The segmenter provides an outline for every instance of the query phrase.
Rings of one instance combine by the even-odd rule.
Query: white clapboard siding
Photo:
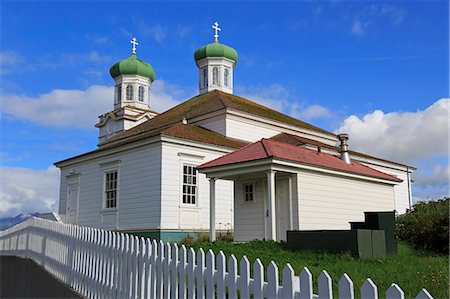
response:
[[[196,166],[217,158],[231,151],[230,149],[220,151],[198,147],[181,143],[162,142],[162,167],[161,174],[162,178],[161,191],[161,221],[160,228],[164,230],[177,231],[180,229],[190,230],[194,229],[207,231],[209,227],[209,181],[204,174],[198,174],[197,186],[198,193],[195,205],[182,204],[182,173],[184,164]],[[234,194],[232,181],[218,180],[216,183],[216,229],[221,230],[233,230],[233,200]]]
[[[66,214],[68,191],[68,184],[73,183],[70,178],[76,175],[78,179],[79,189],[77,218],[73,219],[66,216],[67,221],[74,224],[107,229],[121,229],[119,230],[142,228],[154,228],[159,226],[160,213],[161,159],[152,157],[161,157],[161,148],[159,144],[152,144],[125,151],[62,167],[61,172],[60,197],[59,214]],[[120,213],[103,211],[103,206],[104,165],[114,164],[118,165],[119,176],[118,199],[117,203]]]
[[[352,179],[331,175],[316,173],[308,171],[302,171],[297,174],[298,194],[299,201],[298,208],[299,221],[301,230],[307,230],[328,229],[332,227],[335,229],[350,229],[349,221],[364,221],[364,211],[391,211],[395,209],[394,202],[394,192],[391,185],[373,182]]]
[[[38,218],[31,218],[0,233],[0,255],[11,255],[30,258],[43,267],[54,276],[71,287],[80,294],[88,298],[215,298],[305,298],[333,299],[333,286],[331,276],[324,270],[318,278],[318,294],[313,294],[313,276],[306,266],[297,277],[293,268],[288,263],[282,270],[272,261],[267,268],[267,273],[259,258],[252,265],[245,255],[239,262],[233,254],[227,260],[222,250],[216,255],[210,250],[206,253],[200,248],[196,253],[193,248],[187,250],[184,245],[170,244],[142,238],[121,233],[55,222]],[[337,287],[339,298],[354,299],[354,285],[349,275],[345,274],[340,278]],[[359,290],[363,299],[378,299],[381,291],[371,279],[367,278]],[[404,293],[400,286],[394,283],[385,291],[386,299],[405,299]],[[422,289],[415,299],[429,299],[433,298],[427,290]],[[249,268],[253,266],[253,278]],[[265,282],[265,272],[268,278]]]

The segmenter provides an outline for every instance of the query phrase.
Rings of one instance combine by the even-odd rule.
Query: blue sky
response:
[[[29,201],[51,205],[57,195],[58,186],[24,186],[24,172],[29,179],[45,176],[57,181],[58,172],[50,166],[54,162],[95,148],[97,143],[96,116],[112,109],[112,80],[109,75],[109,66],[130,55],[130,38],[136,36],[139,42],[137,56],[152,64],[158,76],[152,87],[151,108],[160,112],[197,94],[198,79],[193,54],[197,48],[213,41],[212,23],[217,20],[222,28],[219,41],[235,48],[240,55],[234,74],[235,93],[269,106],[331,131],[345,130],[350,133],[350,147],[418,167],[414,192],[417,199],[434,198],[448,194],[448,156],[447,113],[449,88],[448,1],[341,1],[231,2],[42,2],[2,1],[1,6],[1,94],[1,152],[2,182],[0,215],[26,210],[25,205],[14,207],[13,201],[26,197]]]

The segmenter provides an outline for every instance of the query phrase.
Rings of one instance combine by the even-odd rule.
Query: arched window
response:
[[[224,73],[224,84],[225,86],[229,86],[229,69],[227,68],[225,68]]]
[[[117,97],[116,95],[117,103],[120,103],[121,101],[121,95],[122,91],[121,89],[121,85],[119,85],[116,87]]]
[[[139,96],[138,98],[140,102],[143,102],[144,100],[144,86],[139,86],[139,92],[138,96]]]
[[[127,85],[126,90],[126,100],[128,101],[132,101],[133,99],[133,86],[131,85]]]
[[[218,67],[213,67],[213,85],[219,85],[219,71]]]
[[[207,87],[208,83],[207,85],[208,79],[207,72],[207,68],[205,68],[207,67],[203,68],[203,86],[202,86],[203,88]]]

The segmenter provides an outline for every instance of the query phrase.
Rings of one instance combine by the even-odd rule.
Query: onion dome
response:
[[[110,73],[113,78],[114,79],[122,75],[139,75],[148,78],[152,82],[155,80],[156,76],[155,72],[150,64],[136,57],[133,53],[129,58],[125,59],[114,64],[110,69]]]
[[[210,57],[222,57],[227,58],[233,61],[236,63],[238,58],[238,54],[236,50],[231,47],[227,46],[216,41],[212,43],[204,46],[198,49],[194,54],[195,61],[197,62],[205,58]]]

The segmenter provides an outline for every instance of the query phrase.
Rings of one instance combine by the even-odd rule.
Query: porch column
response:
[[[293,206],[292,181],[292,176],[289,176],[288,181],[288,190],[289,208],[289,230],[293,230]]]
[[[210,239],[211,242],[216,240],[215,218],[215,186],[216,178],[209,178],[210,184],[210,231],[209,235]]]
[[[268,192],[267,191],[268,197],[268,217],[269,215],[268,224],[268,239],[276,241],[277,240],[276,235],[276,218],[275,195],[275,177],[276,171],[272,170],[271,170],[267,172]]]

